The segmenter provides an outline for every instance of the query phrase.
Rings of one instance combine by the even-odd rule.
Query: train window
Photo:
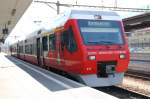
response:
[[[61,42],[62,41],[62,47],[63,47],[65,43],[66,46],[67,48],[70,52],[73,52],[77,50],[77,46],[74,36],[73,31],[71,26],[67,31],[63,32],[62,38]],[[64,43],[64,44],[63,45],[63,41]]]
[[[22,46],[22,53],[24,53],[24,46]]]
[[[31,53],[30,52],[30,49],[28,44],[27,46],[27,54]]]
[[[28,49],[26,44],[25,47],[25,52],[27,55],[28,50],[27,52]]]
[[[23,46],[20,46],[20,53],[23,53]]]
[[[20,47],[19,45],[17,51],[18,49],[18,53],[20,53]]]
[[[21,53],[23,53],[23,46],[21,46]]]
[[[32,54],[32,45],[25,45],[25,53],[28,54]]]
[[[47,51],[48,49],[48,44],[47,40],[48,42],[47,36],[43,37],[42,39],[43,51]]]
[[[56,50],[56,36],[53,34],[52,33],[49,37],[49,49],[53,51]]]
[[[124,43],[124,39],[122,35],[122,32],[120,22],[107,20],[78,20],[79,27],[80,29],[81,35],[85,44],[88,45],[107,45],[118,44],[122,44]]]
[[[35,42],[34,47],[34,53],[36,56],[37,52],[37,44]]]
[[[33,54],[35,54],[35,44],[31,45],[34,47],[32,47],[33,49]]]
[[[64,31],[61,35],[61,50],[64,50],[65,43],[68,42],[68,39],[66,38],[67,36],[66,37],[67,31]]]
[[[31,43],[30,48],[30,54],[33,54],[33,45]]]

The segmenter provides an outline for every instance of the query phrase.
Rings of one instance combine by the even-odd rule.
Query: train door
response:
[[[77,51],[77,44],[74,36],[72,27],[70,26],[67,30],[62,33],[62,38],[61,49],[63,54],[62,55],[62,59],[63,57],[64,61],[67,61],[65,62],[64,63],[64,69],[65,67],[66,71],[69,71],[74,70],[75,67],[77,70],[78,66],[78,63],[75,62],[80,61],[78,59],[79,57]],[[68,64],[66,64],[66,63],[68,61],[72,61]]]
[[[60,37],[59,50],[61,62],[61,64],[65,70],[65,59],[66,61],[65,56],[65,40],[67,39],[66,36],[67,31],[62,31],[61,35],[60,33]]]
[[[57,63],[56,60],[56,34],[55,36],[56,33],[52,34],[50,34],[49,39],[49,52],[50,62],[51,66],[54,66],[55,67]]]
[[[59,47],[60,49],[59,44],[59,39],[60,41],[59,36],[59,32],[56,32],[55,35],[55,47],[56,47],[54,56],[55,60],[56,67],[57,66],[61,65],[60,64],[60,51]],[[58,68],[60,68],[59,66]]]
[[[41,65],[41,57],[40,59],[41,55],[41,47],[40,38],[37,38],[37,42],[36,40],[37,44],[36,42],[37,46],[37,57],[38,65]]]
[[[63,60],[62,62],[63,58],[63,51],[61,49],[61,33],[59,33],[61,32],[57,33],[57,42],[58,46],[57,47],[57,60],[56,60],[58,65],[63,65]],[[61,68],[60,66],[59,68]]]
[[[42,61],[44,68],[46,65],[48,53],[48,38],[49,37],[45,36],[43,37],[42,38],[42,59],[43,63]]]

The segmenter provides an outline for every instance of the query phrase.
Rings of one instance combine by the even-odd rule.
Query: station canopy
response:
[[[28,8],[32,1],[33,0],[0,0],[0,42],[4,42],[7,37],[17,23],[21,17],[24,13],[27,8]]]

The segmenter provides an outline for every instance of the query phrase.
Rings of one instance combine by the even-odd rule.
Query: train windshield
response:
[[[85,44],[88,45],[94,45],[101,44],[105,45],[114,44],[123,44],[123,40],[122,36],[121,27],[120,23],[116,21],[104,20],[78,20],[78,24],[80,28],[81,35],[83,39]]]

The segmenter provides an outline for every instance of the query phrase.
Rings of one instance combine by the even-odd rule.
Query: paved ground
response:
[[[100,99],[102,98],[113,99],[114,97],[89,87],[85,86],[73,81],[63,77],[55,74],[46,70],[44,70],[35,66],[22,61],[18,60],[3,53],[0,53],[0,99],[48,99],[46,98],[53,99],[84,99]]]

